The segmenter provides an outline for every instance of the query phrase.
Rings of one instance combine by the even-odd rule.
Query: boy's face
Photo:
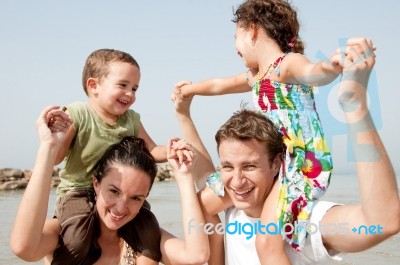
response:
[[[140,71],[137,66],[124,62],[113,62],[109,64],[109,71],[108,75],[100,80],[94,78],[94,84],[89,85],[91,93],[94,97],[92,102],[97,106],[97,112],[101,111],[101,115],[105,115],[108,120],[108,118],[115,120],[119,116],[129,109],[136,99],[136,92],[139,87],[140,76]]]
[[[255,217],[260,217],[265,200],[270,192],[273,183],[274,177],[279,171],[279,164],[271,164],[267,153],[265,149],[265,145],[254,139],[242,141],[234,139],[228,139],[221,142],[219,148],[219,152],[221,163],[221,176],[225,187],[236,208],[243,210],[248,216]]]

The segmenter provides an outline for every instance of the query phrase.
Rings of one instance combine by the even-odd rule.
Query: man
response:
[[[339,100],[346,118],[356,163],[361,202],[357,205],[344,205],[323,201],[317,202],[313,209],[309,225],[309,234],[302,252],[296,252],[288,244],[286,251],[292,264],[320,264],[330,260],[340,260],[339,252],[357,252],[366,250],[400,231],[400,206],[395,173],[369,113],[366,98],[366,89],[369,76],[375,62],[374,47],[370,39],[350,39],[343,58],[343,77],[340,85]],[[200,195],[206,220],[215,222],[214,214],[221,209],[225,209],[225,264],[259,264],[255,243],[255,236],[248,236],[256,231],[267,231],[267,228],[258,222],[264,202],[268,196],[278,196],[274,180],[279,171],[281,141],[277,132],[272,132],[273,125],[263,116],[248,110],[242,110],[232,116],[218,131],[216,137],[221,164],[221,178],[228,196],[220,197],[218,201],[207,192],[208,186]],[[211,159],[203,146],[189,115],[190,99],[186,101],[179,95],[179,83],[173,97],[176,103],[177,116],[185,139],[192,143],[200,154],[197,164],[199,173],[197,185],[201,185],[201,179],[212,171]],[[223,264],[222,245],[221,238],[215,232],[210,234],[212,258],[208,264]],[[353,233],[351,228],[368,229],[369,233]],[[229,224],[242,224],[241,229],[228,230]],[[340,230],[334,233],[328,230],[333,225],[340,226]],[[368,145],[369,149],[361,148],[361,144]],[[254,224],[260,225],[257,229]],[[247,228],[243,229],[245,223]]]

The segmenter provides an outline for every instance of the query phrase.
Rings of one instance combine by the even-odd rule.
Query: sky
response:
[[[174,84],[181,80],[198,81],[214,77],[235,75],[246,70],[234,47],[234,35],[233,10],[243,1],[235,0],[154,0],[118,1],[92,0],[52,1],[0,0],[0,119],[2,126],[0,133],[0,168],[6,167],[28,169],[33,167],[38,141],[35,122],[41,110],[47,105],[63,105],[77,101],[88,101],[81,85],[81,73],[86,58],[92,51],[102,48],[114,48],[130,53],[140,64],[142,76],[136,100],[132,108],[141,114],[141,121],[153,140],[163,146],[171,136],[180,136],[179,130],[170,96]],[[374,120],[397,172],[400,173],[400,145],[397,134],[400,123],[396,106],[400,98],[400,90],[397,86],[400,38],[398,13],[400,2],[395,0],[376,1],[368,0],[355,0],[345,1],[293,0],[292,4],[296,7],[301,25],[300,36],[306,44],[305,54],[312,61],[317,61],[332,54],[346,38],[369,36],[377,46],[377,62],[369,85],[370,105]],[[353,171],[354,167],[347,143],[347,133],[335,96],[338,79],[332,84],[316,90],[317,107],[333,154],[335,173],[345,173]],[[251,93],[240,94],[209,97],[196,97],[192,104],[192,117],[216,165],[218,160],[214,139],[215,132],[244,101],[252,105]]]

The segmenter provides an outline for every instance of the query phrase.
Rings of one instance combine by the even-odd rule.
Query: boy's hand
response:
[[[48,127],[50,128],[51,132],[57,132],[64,131],[69,128],[69,127],[72,123],[72,121],[70,117],[67,113],[65,113],[66,108],[54,108],[47,112]]]
[[[41,143],[47,142],[53,144],[57,144],[57,145],[61,144],[64,139],[65,135],[72,123],[68,116],[66,119],[62,118],[66,115],[58,106],[49,106],[44,109],[40,115],[36,122],[36,126],[39,136]],[[62,117],[60,118],[54,118],[56,117]]]

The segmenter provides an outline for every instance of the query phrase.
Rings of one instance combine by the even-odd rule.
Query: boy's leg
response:
[[[57,209],[56,216],[60,222],[61,226],[60,241],[60,245],[54,252],[52,264],[55,265],[67,265],[88,264],[87,262],[89,258],[96,260],[101,256],[101,249],[95,246],[94,237],[96,222],[94,207],[94,192],[90,189],[85,189],[83,190],[79,190],[67,192],[60,200],[57,204]]]

